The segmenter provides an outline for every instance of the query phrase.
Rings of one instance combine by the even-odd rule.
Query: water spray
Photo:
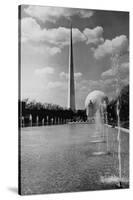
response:
[[[30,114],[29,116],[30,126],[32,126],[32,115]]]
[[[120,122],[120,100],[118,97],[116,107],[117,120],[118,132],[117,138],[118,144],[118,162],[119,176],[118,174],[119,178],[119,182],[118,187],[122,187],[122,177],[121,162],[121,137]],[[116,55],[112,55],[112,71],[113,73],[111,74],[116,76],[115,80],[116,82],[115,86],[116,88],[116,92],[117,96],[120,95],[120,81],[119,66],[119,57],[120,55],[118,54],[114,54]]]
[[[106,134],[107,148],[107,153],[109,153],[109,141],[108,128],[106,130]],[[105,107],[106,105],[105,112],[105,121],[106,125],[108,125],[108,121],[107,110],[107,105],[105,101]]]
[[[37,115],[36,120],[36,126],[39,126],[39,117]]]

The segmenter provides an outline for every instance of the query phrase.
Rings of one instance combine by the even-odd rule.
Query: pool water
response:
[[[118,177],[118,161],[117,152],[118,148],[117,137],[117,129],[105,127],[105,134],[108,130],[109,140],[109,154],[107,154],[107,147],[106,138],[103,139],[106,141],[94,142],[97,140],[101,140],[101,136],[95,135],[96,129],[95,124],[67,124],[65,125],[58,125],[48,126],[34,127],[22,128],[21,131],[21,181],[21,194],[29,194],[52,193],[66,192],[87,191],[92,190],[113,189],[117,188],[114,181],[105,181],[110,177]],[[121,132],[121,137],[122,179],[126,180],[123,185],[124,189],[129,187],[129,134],[127,133]],[[97,153],[99,152],[104,152],[103,153]]]

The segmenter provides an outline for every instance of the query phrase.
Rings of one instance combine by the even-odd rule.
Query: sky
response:
[[[21,5],[20,20],[20,34],[21,62],[20,66],[21,70],[21,99],[27,98],[30,100],[35,100],[39,102],[57,104],[67,108],[68,82],[69,47],[70,31],[70,24],[72,23],[73,42],[75,89],[76,109],[83,109],[87,95],[94,90],[101,90],[111,99],[116,95],[115,88],[116,82],[116,78],[120,78],[119,85],[120,89],[129,83],[129,12],[110,11],[79,9],[69,8]],[[119,66],[119,74],[116,69],[115,71],[113,66]]]

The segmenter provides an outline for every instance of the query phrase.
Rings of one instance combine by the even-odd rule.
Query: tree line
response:
[[[77,122],[75,121],[83,122],[87,121],[86,109],[73,111],[70,109],[64,108],[58,105],[54,104],[37,102],[35,101],[29,101],[28,99],[24,99],[26,100],[19,101],[19,125],[21,128],[22,124],[22,119],[23,117],[24,126],[29,126],[30,122],[30,117],[32,117],[32,126],[36,125],[38,120],[38,125],[64,124],[68,122]],[[129,85],[126,85],[121,91],[118,97],[108,102],[107,109],[107,113],[108,123],[112,125],[112,126],[116,126],[117,124],[117,114],[116,110],[117,104],[118,99],[120,103],[120,118],[121,126],[127,128],[129,128]]]
[[[70,109],[64,108],[58,105],[54,104],[46,103],[42,104],[41,102],[31,101],[30,101],[27,99],[26,99],[22,101],[19,101],[19,114],[20,112],[19,121],[19,126],[21,126],[22,121],[22,117],[24,117],[24,122],[26,127],[27,126],[30,124],[30,116],[32,116],[32,125],[36,125],[38,118],[38,125],[42,125],[42,122],[44,125],[59,124],[64,124],[68,122],[79,121],[86,121],[87,118],[85,110],[81,110],[73,111]]]

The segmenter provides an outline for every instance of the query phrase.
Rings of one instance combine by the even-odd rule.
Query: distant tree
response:
[[[128,128],[129,126],[129,85],[126,86],[122,89],[119,97],[120,101],[120,118],[122,126]]]
[[[124,87],[121,91],[119,95],[116,99],[111,100],[108,104],[107,108],[108,118],[108,122],[113,125],[117,125],[117,119],[116,106],[118,99],[120,103],[120,118],[121,126],[124,127],[129,128],[129,85],[128,85]]]

